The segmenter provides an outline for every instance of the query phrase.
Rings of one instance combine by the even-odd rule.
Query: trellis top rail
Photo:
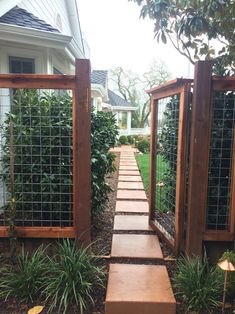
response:
[[[175,79],[170,81],[166,83],[159,86],[154,87],[148,90],[145,92],[153,96],[153,98],[159,99],[174,95],[175,94],[186,84],[193,84],[193,79],[189,79],[177,78]],[[234,91],[235,89],[235,76],[229,77],[216,76],[212,76],[212,89],[216,91],[227,91],[229,90]]]
[[[151,89],[145,91],[149,94],[152,95],[153,99],[159,99],[174,95],[178,93],[180,93],[181,89],[186,85],[193,83],[193,79],[189,79],[177,78],[159,86],[151,88]]]
[[[0,74],[0,88],[16,88],[39,89],[73,89],[77,86],[76,83],[76,75],[53,75],[31,74]]]

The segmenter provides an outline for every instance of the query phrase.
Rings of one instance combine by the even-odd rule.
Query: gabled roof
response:
[[[15,25],[23,27],[31,28],[44,31],[53,32],[59,33],[59,30],[46,23],[45,21],[41,20],[32,14],[25,10],[16,6],[15,7],[1,17],[0,18],[0,23]]]
[[[128,102],[118,95],[112,91],[110,90],[108,90],[108,99],[107,103],[114,107],[116,106],[117,107],[135,107],[130,103]]]
[[[91,76],[91,83],[96,84],[100,84],[104,87],[106,87],[108,71],[106,70],[93,70]]]

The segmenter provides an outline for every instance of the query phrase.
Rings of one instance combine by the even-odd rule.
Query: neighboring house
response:
[[[61,73],[66,74],[70,74],[74,73],[74,66],[75,58],[86,58],[86,45],[83,40],[81,32],[77,7],[76,0],[60,0],[56,1],[44,0],[39,0],[35,1],[29,0],[1,0],[0,11],[0,73],[32,73],[55,74]]]
[[[131,127],[131,113],[137,108],[130,103],[126,101],[121,97],[109,89],[108,88],[108,71],[100,70],[93,70],[91,76],[91,90],[92,104],[96,112],[97,111],[112,111],[116,116],[116,120],[118,125],[120,129],[120,135],[129,135],[133,134]]]

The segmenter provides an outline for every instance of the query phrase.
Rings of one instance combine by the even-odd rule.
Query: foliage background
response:
[[[71,208],[68,204],[72,199],[72,100],[69,94],[60,95],[56,93],[40,93],[36,90],[17,90],[14,94],[10,112],[6,115],[6,119],[3,128],[4,147],[3,148],[4,154],[1,160],[4,166],[2,177],[5,181],[9,193],[10,191],[10,131],[9,124],[13,124],[14,168],[14,194],[16,201],[17,217],[23,217],[25,225],[27,220],[24,211],[41,214],[32,214],[35,219],[34,225],[41,225],[43,220],[48,221],[44,224],[59,225],[59,217],[66,221],[71,218]],[[101,112],[96,113],[92,112],[91,117],[91,147],[92,195],[91,202],[93,215],[104,209],[110,187],[105,182],[105,176],[115,170],[113,168],[114,155],[109,152],[109,148],[114,146],[118,132],[113,113]]]

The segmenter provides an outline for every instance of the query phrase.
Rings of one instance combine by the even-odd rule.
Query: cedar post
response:
[[[150,153],[150,194],[149,215],[149,221],[154,220],[154,215],[156,200],[156,153],[157,153],[156,149],[157,143],[156,145],[157,139],[157,101],[153,99],[153,96],[151,96],[151,132]]]
[[[76,59],[75,88],[73,91],[73,216],[74,228],[77,238],[78,236],[82,244],[88,244],[91,239],[90,230],[91,232],[91,169],[90,158],[91,154],[90,141],[90,117],[91,113],[90,104],[90,61],[83,59]]]
[[[191,84],[185,84],[180,94],[180,106],[179,119],[178,142],[177,160],[176,191],[175,216],[175,252],[177,256],[183,248],[184,244],[184,216],[186,193],[186,182],[187,170],[188,148],[189,134],[188,130],[189,124],[188,116],[189,110],[189,101]]]
[[[201,256],[203,247],[203,235],[205,228],[206,204],[207,197],[208,175],[209,148],[210,140],[211,110],[211,85],[212,63],[209,61],[198,61],[195,67],[192,112],[192,125],[191,134],[190,157],[189,182],[188,193],[188,216],[187,227],[186,252],[189,256],[196,255]]]

